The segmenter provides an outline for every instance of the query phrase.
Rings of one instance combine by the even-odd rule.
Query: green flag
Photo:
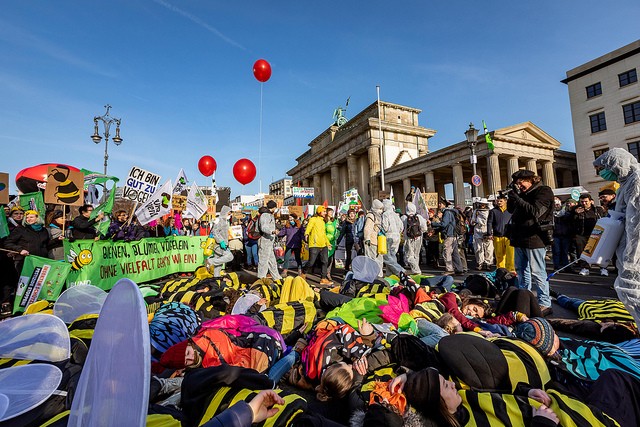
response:
[[[111,180],[114,180],[114,182],[118,182],[118,178],[111,176],[105,175],[101,173],[91,171],[83,168],[81,171],[84,175],[84,186],[87,190],[88,185],[92,184],[99,185],[103,184]]]
[[[489,149],[492,151],[495,149],[493,141],[489,132],[488,132],[486,124],[484,120],[482,121],[485,135],[485,140],[487,144]]]
[[[98,234],[103,235],[107,234],[110,223],[109,215],[111,214],[113,207],[115,198],[117,178],[112,178],[113,182],[113,185],[111,190],[105,201],[96,207],[92,212],[90,216],[90,220],[94,218],[100,213],[104,213],[105,217],[97,226],[97,230]]]
[[[6,215],[4,215],[4,212],[0,212],[0,239],[3,238],[7,237],[9,234],[9,230]]]
[[[60,261],[56,261],[46,258],[29,255],[25,259],[18,283],[14,305],[13,313],[22,312],[31,304],[39,300],[56,301],[62,290],[71,268],[71,263]]]
[[[19,196],[19,202],[21,207],[25,210],[36,210],[43,219],[46,211],[44,200],[43,193],[39,191],[36,192],[23,194]]]

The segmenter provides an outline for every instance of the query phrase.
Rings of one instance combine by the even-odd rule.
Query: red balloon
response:
[[[29,193],[38,191],[44,189],[49,167],[65,167],[72,171],[80,171],[78,168],[68,165],[56,163],[48,163],[46,164],[42,164],[26,168],[17,173],[15,179],[17,188],[24,193]]]
[[[270,79],[272,73],[270,64],[264,59],[259,59],[254,63],[253,70],[254,75],[257,80],[264,83]]]
[[[245,185],[253,181],[256,176],[256,168],[253,162],[248,159],[244,158],[236,162],[233,168],[233,174],[236,180],[241,184]]]
[[[209,155],[205,155],[199,160],[198,165],[199,170],[203,175],[207,177],[212,175],[217,169],[217,165],[215,159]]]

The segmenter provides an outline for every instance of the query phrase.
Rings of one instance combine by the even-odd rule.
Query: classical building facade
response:
[[[340,128],[333,126],[326,130],[309,144],[311,148],[297,158],[298,165],[288,172],[295,182],[301,181],[304,186],[314,186],[316,194],[314,203],[322,203],[325,199],[335,203],[348,188],[357,188],[367,207],[381,188],[381,157],[385,160],[384,174],[386,191],[393,189],[397,206],[404,209],[404,197],[413,185],[427,192],[437,192],[444,197],[446,184],[453,184],[455,205],[463,206],[469,201],[465,194],[465,183],[471,182],[472,172],[469,147],[467,141],[454,143],[445,148],[432,152],[428,151],[428,139],[437,131],[417,125],[420,110],[391,103],[381,102],[381,124],[377,118],[377,103],[372,104]],[[478,196],[495,194],[511,182],[510,175],[522,167],[536,171],[547,185],[565,187],[576,185],[575,156],[571,153],[559,151],[560,143],[530,121],[491,132],[495,147],[492,152],[484,142],[484,135],[478,135],[476,154],[478,159],[477,172],[483,182],[478,187]],[[383,130],[380,138],[379,125]]]
[[[595,194],[605,182],[596,174],[592,164],[593,160],[610,148],[617,147],[624,148],[639,158],[640,148],[640,83],[638,83],[638,71],[640,67],[640,39],[632,43],[579,66],[567,72],[566,77],[562,82],[568,85],[578,169],[580,182],[590,193]]]

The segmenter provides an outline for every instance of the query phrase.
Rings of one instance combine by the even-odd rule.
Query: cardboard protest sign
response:
[[[207,196],[207,214],[211,216],[215,217],[216,213],[216,197],[214,196]]]
[[[47,174],[47,185],[44,194],[44,201],[48,204],[57,204],[77,206],[82,206],[84,203],[84,174],[80,171],[73,171],[61,165],[56,166],[49,166]]]
[[[243,239],[243,235],[242,226],[240,225],[234,225],[236,226],[231,226],[229,229],[229,233],[232,239],[238,239],[242,240]]]
[[[142,203],[146,202],[155,192],[160,182],[160,175],[158,175],[140,168],[134,166],[131,169],[125,181],[125,185],[123,189],[123,197],[130,200]]]
[[[295,214],[299,219],[303,217],[303,207],[301,206],[289,206],[288,209],[289,216]]]
[[[8,205],[9,203],[9,175],[6,173],[0,173],[0,204],[4,205]]]
[[[174,193],[174,194],[171,201],[173,210],[179,212],[183,212],[186,208],[187,197],[185,196],[178,195]]]
[[[438,193],[423,193],[423,198],[428,209],[437,209],[438,207]]]

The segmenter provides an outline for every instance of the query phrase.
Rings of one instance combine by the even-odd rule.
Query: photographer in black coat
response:
[[[535,287],[539,304],[544,316],[552,313],[549,292],[549,285],[546,279],[546,269],[545,264],[546,246],[551,244],[553,240],[553,202],[554,196],[551,187],[541,184],[541,178],[532,171],[526,170],[519,170],[511,176],[513,180],[508,195],[507,210],[512,214],[511,225],[510,242],[514,249],[514,256],[515,266],[518,276],[518,287],[530,290]]]

